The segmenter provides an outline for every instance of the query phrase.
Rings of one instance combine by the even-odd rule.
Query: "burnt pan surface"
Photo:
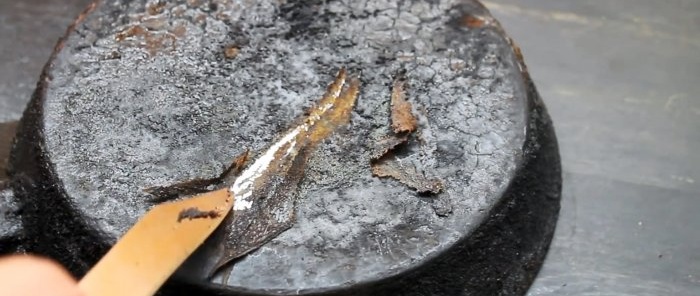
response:
[[[349,124],[324,141],[310,158],[297,192],[296,225],[207,282],[196,269],[183,269],[164,290],[164,294],[287,295],[293,294],[334,295],[516,295],[524,293],[539,269],[554,229],[559,206],[561,176],[556,140],[548,115],[530,79],[517,48],[481,4],[472,1],[258,1],[108,1],[95,3],[72,26],[48,63],[19,128],[10,168],[16,199],[23,203],[24,248],[57,258],[80,276],[154,203],[146,188],[219,175],[236,155],[249,148],[254,159],[320,97],[340,66],[361,75],[362,89]],[[420,194],[395,179],[373,177],[370,162],[378,144],[390,134],[390,100],[392,79],[405,70],[408,92],[419,129],[398,157],[424,174],[442,180],[445,189],[435,196]],[[197,256],[200,264],[207,265],[208,256]],[[210,241],[205,248],[217,249]]]

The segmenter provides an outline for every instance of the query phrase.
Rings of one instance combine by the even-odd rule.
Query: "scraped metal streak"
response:
[[[310,110],[308,115],[300,124],[286,132],[282,138],[274,143],[235,179],[229,190],[236,198],[231,221],[228,225],[227,237],[224,241],[224,254],[215,269],[218,269],[231,261],[256,249],[293,225],[295,218],[294,206],[296,198],[296,188],[303,175],[307,159],[321,141],[330,135],[335,129],[348,121],[359,91],[359,79],[351,78],[348,84],[346,69],[341,69],[317,105]]]

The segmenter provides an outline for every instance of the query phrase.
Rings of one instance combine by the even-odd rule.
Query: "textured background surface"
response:
[[[696,231],[700,225],[700,157],[697,153],[700,149],[700,103],[697,79],[700,75],[700,3],[692,0],[680,0],[661,2],[646,0],[579,1],[531,0],[496,0],[485,3],[522,48],[531,73],[552,115],[560,142],[565,181],[560,221],[552,248],[541,274],[530,291],[532,295],[697,295],[700,290],[700,237]],[[0,117],[4,120],[17,119],[34,86],[40,70],[57,38],[87,1],[3,1],[0,6]]]

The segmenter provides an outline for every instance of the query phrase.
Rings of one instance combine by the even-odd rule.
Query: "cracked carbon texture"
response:
[[[480,4],[470,1],[343,1],[303,1],[280,4],[276,1],[193,1],[169,3],[150,14],[147,1],[113,1],[101,3],[68,36],[52,62],[44,88],[39,88],[32,106],[42,110],[41,115],[25,120],[21,132],[31,132],[33,120],[43,128],[41,154],[50,165],[49,173],[56,184],[55,194],[65,199],[55,205],[74,214],[69,219],[55,218],[67,235],[80,235],[84,242],[58,243],[69,251],[58,255],[80,274],[152,204],[142,189],[190,179],[216,177],[232,158],[247,148],[258,154],[298,118],[321,95],[340,65],[361,73],[362,91],[350,123],[318,147],[298,188],[297,225],[235,264],[230,276],[217,275],[212,282],[228,281],[217,289],[255,293],[338,290],[372,286],[377,281],[410,274],[465,245],[465,240],[498,213],[507,189],[527,161],[526,140],[543,145],[538,138],[526,139],[534,89],[527,89],[528,80],[508,40]],[[422,197],[396,181],[371,177],[369,162],[374,144],[389,132],[389,95],[393,74],[405,68],[423,143],[403,159],[444,180],[446,191],[436,197]],[[553,225],[544,226],[532,242],[531,257],[543,256]],[[27,245],[49,254],[58,252],[46,247],[47,241],[38,238]],[[469,27],[463,22],[465,14],[486,20],[483,27]],[[46,230],[25,217],[25,227],[30,235]],[[224,47],[234,45],[241,49],[234,59],[224,57]],[[543,122],[530,133],[550,133],[545,112]],[[529,281],[516,278],[493,280],[517,283],[520,290]],[[30,206],[30,213],[42,213],[51,203]],[[437,216],[435,208],[451,208],[448,217]],[[26,181],[18,186],[19,195],[31,191]],[[515,276],[532,278],[536,268]],[[550,204],[542,215],[557,215]],[[22,171],[22,161],[15,161],[15,171]],[[502,286],[489,291],[506,291]],[[474,292],[484,288],[475,284]]]

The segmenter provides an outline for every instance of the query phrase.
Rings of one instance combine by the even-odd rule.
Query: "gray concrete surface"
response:
[[[700,295],[700,217],[700,156],[695,152],[700,150],[700,82],[700,2],[691,0],[656,1],[646,0],[597,0],[593,1],[553,0],[492,0],[485,3],[522,48],[531,73],[553,117],[559,138],[565,178],[562,211],[555,239],[543,270],[530,291],[531,295]],[[18,118],[55,40],[86,1],[16,1],[1,0],[0,5],[0,118],[6,120]]]
[[[84,0],[58,1],[42,1],[38,0],[26,1],[8,1],[2,0],[0,6],[0,122],[19,119],[22,111],[35,87],[38,76],[53,47],[66,28],[89,1]]]
[[[520,44],[531,74],[552,116],[560,143],[564,180],[562,210],[555,238],[545,265],[530,291],[530,295],[700,295],[700,217],[700,137],[700,1],[664,1],[598,0],[594,1],[496,0],[485,2],[510,35]]]

